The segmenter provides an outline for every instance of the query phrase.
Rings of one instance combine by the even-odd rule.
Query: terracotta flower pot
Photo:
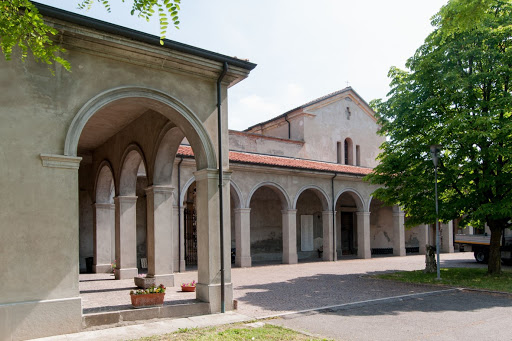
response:
[[[186,286],[182,285],[181,288],[183,292],[194,292],[196,287],[194,286]]]
[[[165,293],[152,293],[150,294],[145,294],[133,295],[135,294],[130,295],[131,297],[132,306],[135,308],[149,307],[156,306],[162,306],[163,304]]]

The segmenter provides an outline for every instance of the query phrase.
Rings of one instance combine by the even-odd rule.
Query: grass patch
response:
[[[375,276],[378,278],[395,280],[404,282],[433,284],[467,288],[473,288],[512,293],[512,272],[502,270],[502,275],[487,275],[487,269],[479,268],[441,268],[441,280],[437,281],[437,273],[429,274],[424,273],[423,270],[411,271],[406,271],[379,275]]]
[[[293,341],[318,340],[327,340],[308,336],[292,330],[278,326],[267,324],[255,326],[251,326],[243,323],[223,325],[220,326],[203,328],[189,328],[181,329],[173,333],[143,338],[137,340],[152,341],[157,341],[171,340],[175,341],[194,340],[208,341],[213,340],[285,340]]]

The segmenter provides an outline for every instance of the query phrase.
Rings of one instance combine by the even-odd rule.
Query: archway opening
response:
[[[260,186],[253,194],[250,200],[250,254],[253,264],[270,264],[281,263],[283,260],[283,224],[282,211],[286,206],[279,190],[271,186]]]
[[[372,198],[370,205],[370,246],[372,255],[393,255],[393,208],[386,205],[376,198]]]
[[[298,261],[321,261],[323,256],[323,216],[322,212],[327,211],[315,190],[307,189],[300,194],[296,204],[297,214],[297,239]]]
[[[336,241],[337,249],[337,257],[350,256],[356,256],[358,253],[358,249],[357,218],[356,213],[362,211],[362,204],[357,195],[350,191],[348,191],[341,194],[336,201],[336,217],[337,243]]]
[[[188,187],[183,204],[184,212],[184,249],[185,265],[187,270],[193,269],[197,268],[198,263],[197,244],[197,222],[196,199],[196,194],[197,190],[195,181]]]
[[[88,102],[73,120],[66,139],[65,154],[81,156],[83,160],[79,169],[80,202],[79,207],[80,231],[80,265],[84,272],[88,270],[85,258],[93,259],[93,272],[106,272],[101,279],[113,279],[112,264],[107,264],[109,269],[102,269],[100,265],[106,264],[95,252],[93,245],[94,225],[98,223],[92,207],[98,204],[108,204],[112,209],[109,222],[110,230],[114,225],[115,237],[110,236],[109,252],[103,250],[104,255],[109,253],[109,261],[115,260],[115,278],[121,280],[119,291],[115,290],[109,291],[110,298],[102,302],[116,301],[115,295],[126,299],[126,287],[135,287],[134,278],[140,274],[168,286],[174,286],[174,272],[180,269],[178,209],[175,198],[176,180],[172,174],[176,165],[175,156],[182,140],[186,138],[193,150],[195,169],[216,168],[214,149],[204,127],[197,117],[181,104],[158,92],[133,90],[123,88],[102,94]],[[89,299],[89,295],[101,294],[103,290],[97,290],[96,280],[80,277],[80,294],[84,301],[83,313],[100,312],[104,307],[88,305],[96,299]],[[123,304],[113,305],[108,310],[121,309],[130,302],[120,298]],[[111,172],[107,180],[96,181],[105,177],[103,169],[107,169]],[[110,190],[108,194],[103,193],[108,186]],[[207,218],[205,224],[208,228],[209,223]],[[111,254],[115,249],[115,259]],[[110,167],[103,166],[106,161]]]
[[[92,272],[97,273],[111,273],[115,264],[115,207],[114,203],[115,189],[115,183],[111,166],[108,162],[104,162],[100,168],[97,178],[95,188],[95,204],[92,205],[93,213],[93,267]],[[84,245],[81,239],[79,244]]]

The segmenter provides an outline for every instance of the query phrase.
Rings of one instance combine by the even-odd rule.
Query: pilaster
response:
[[[238,208],[234,210],[235,216],[235,236],[236,248],[235,265],[239,267],[250,267],[252,263],[250,252],[250,208]]]
[[[357,222],[357,228],[358,258],[367,259],[371,258],[370,239],[370,212],[356,212]]]
[[[174,248],[173,241],[173,192],[174,188],[169,186],[158,186],[154,185],[146,188],[147,212],[147,245],[148,267],[148,277],[155,277],[157,284],[163,284],[167,286],[174,286],[173,261],[174,263],[173,252]]]
[[[405,214],[396,204],[393,208],[393,255],[398,256],[406,256],[405,241],[405,237],[404,222]]]
[[[117,267],[115,271],[115,279],[126,279],[134,277],[138,275],[138,271],[136,261],[136,208],[137,196],[119,196],[114,198],[115,208],[115,227],[116,231],[115,235],[116,241],[116,255]]]
[[[95,273],[104,273],[111,272],[112,266],[111,267],[112,241],[112,233],[115,229],[115,205],[110,203],[95,203],[93,206],[93,221],[94,225],[93,232],[93,254],[94,258],[93,271]]]
[[[198,283],[196,289],[196,296],[199,300],[210,303],[210,308],[212,313],[221,311],[221,288],[220,237],[218,171],[213,169],[204,169],[194,173],[196,181],[197,236],[198,256]],[[224,248],[223,252],[224,262],[225,296],[225,306],[226,310],[232,310],[232,304],[231,263],[230,252],[231,237],[230,228],[230,210],[229,199],[230,173],[225,173],[222,186],[224,202],[223,207],[224,235]]]
[[[296,264],[298,261],[297,249],[296,226],[296,216],[297,210],[282,210],[282,217],[283,239],[283,264]]]
[[[453,221],[450,221],[446,224],[440,224],[442,241],[441,242],[441,251],[444,253],[453,253],[454,251],[453,238]]]
[[[336,256],[333,249],[335,247],[333,243],[334,243],[333,219],[333,211],[322,211],[323,235],[323,251],[322,256],[324,261],[331,261],[336,260]]]

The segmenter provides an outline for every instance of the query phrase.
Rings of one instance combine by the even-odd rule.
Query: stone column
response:
[[[358,258],[368,259],[371,258],[370,239],[370,212],[356,212],[357,220],[358,256]]]
[[[283,240],[283,264],[297,264],[298,260],[297,251],[296,224],[296,216],[297,210],[282,210],[282,218]]]
[[[197,238],[198,256],[198,283],[196,287],[196,298],[201,301],[210,303],[210,313],[220,312],[221,307],[220,240],[219,203],[218,171],[211,169],[204,169],[194,173],[196,181]],[[223,253],[224,257],[225,299],[225,304],[226,310],[231,310],[233,297],[231,278],[231,267],[230,248],[231,242],[230,219],[230,194],[229,190],[230,182],[230,174],[226,172],[223,181],[223,201],[224,235],[224,249]]]
[[[429,232],[429,225],[427,224],[422,224],[424,225],[419,225],[414,228],[416,228],[418,232],[419,250],[419,254],[425,255],[426,253],[426,246],[429,242],[428,234]]]
[[[173,221],[174,228],[173,226],[174,235],[173,240],[174,240],[175,252],[173,253],[174,261],[174,267],[175,271],[180,272],[184,272],[186,267],[185,258],[185,240],[184,213],[185,207],[174,206]]]
[[[474,234],[474,230],[473,226],[468,226],[463,229],[463,234],[468,235]]]
[[[173,261],[174,263],[173,252],[174,248],[173,237],[173,187],[167,186],[160,186],[154,185],[146,189],[147,211],[147,244],[148,266],[148,277],[154,277],[156,284],[163,284],[166,286],[174,286]]]
[[[116,255],[117,267],[115,273],[115,279],[127,279],[138,276],[136,248],[136,206],[137,196],[119,196],[114,198],[115,208],[115,227],[116,231],[115,235],[116,243]]]
[[[398,256],[406,256],[405,243],[405,239],[404,220],[405,214],[396,204],[393,208],[393,255]]]
[[[441,232],[441,252],[446,253],[453,253],[454,251],[453,238],[453,221],[448,222],[450,223],[444,224],[440,224]]]
[[[93,272],[96,273],[106,273],[111,272],[111,262],[112,232],[115,228],[115,205],[110,203],[95,203],[93,206],[93,219],[94,223],[93,234],[93,253],[94,257]]]
[[[250,208],[237,208],[234,210],[235,216],[235,236],[236,248],[235,265],[239,267],[251,267],[252,261],[251,262],[250,245]]]
[[[322,256],[324,261],[331,261],[336,260],[337,257],[334,254],[333,248],[336,247],[333,245],[335,238],[333,228],[333,211],[322,211],[323,235],[323,251]]]

